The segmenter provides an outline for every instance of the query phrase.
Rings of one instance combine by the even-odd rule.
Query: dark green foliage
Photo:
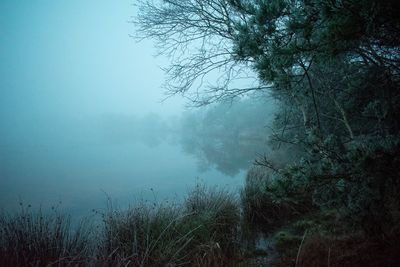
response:
[[[340,223],[356,231],[362,230],[372,236],[385,234],[390,235],[398,231],[400,209],[398,192],[399,188],[399,149],[398,144],[386,149],[379,147],[374,149],[360,146],[342,155],[340,164],[324,158],[312,163],[305,161],[300,165],[286,167],[274,175],[260,168],[249,171],[244,189],[242,193],[242,201],[245,215],[248,220],[254,223],[263,225],[266,231],[270,231],[293,220],[311,212],[319,211],[336,210]]]
[[[208,58],[220,58],[227,77],[223,86],[211,91],[214,96],[208,100],[230,99],[253,90],[232,90],[229,84],[232,73],[231,64],[241,64],[255,71],[261,84],[256,90],[267,88],[278,105],[270,141],[274,149],[286,152],[290,159],[283,163],[272,156],[257,160],[257,164],[272,170],[267,176],[250,170],[242,196],[244,213],[249,221],[260,221],[270,228],[281,225],[289,220],[298,219],[297,215],[309,213],[323,214],[329,211],[335,211],[337,220],[344,227],[343,231],[360,232],[376,240],[382,235],[390,239],[399,233],[400,178],[400,90],[400,1],[354,0],[331,1],[327,0],[272,1],[222,0],[203,1],[185,0],[183,5],[174,0],[170,0],[168,6],[175,11],[189,6],[193,16],[188,20],[154,20],[141,16],[141,29],[160,41],[173,40],[164,46],[175,50],[191,43],[187,37],[195,32],[197,37],[211,47],[202,46],[199,53],[185,55],[189,60],[173,65],[172,69],[179,67],[180,72],[168,72],[180,80],[202,79],[209,69],[221,67],[209,63]],[[172,93],[188,93],[190,86],[178,83]],[[205,71],[200,75],[193,75],[193,61]],[[199,96],[209,94],[209,90],[202,91],[201,86],[196,88],[195,103]],[[153,6],[144,4],[146,10],[160,11]],[[330,239],[323,237],[315,242],[325,247],[323,240]],[[222,42],[208,42],[211,35]],[[362,266],[360,261],[352,261],[347,262]],[[178,36],[170,33],[179,30]],[[348,240],[337,243],[346,245]],[[205,24],[196,24],[197,20]]]
[[[400,229],[395,229],[400,223],[399,213],[400,209],[400,199],[398,195],[400,188],[399,178],[400,176],[400,163],[399,145],[393,145],[393,147],[370,147],[358,148],[350,152],[348,171],[349,175],[347,179],[341,180],[337,182],[342,182],[338,195],[342,203],[339,207],[343,207],[343,220],[351,224],[354,229],[360,227],[372,235],[393,234],[393,231],[397,231]]]
[[[277,250],[281,252],[281,254],[287,253],[288,252],[292,252],[293,250],[297,250],[297,249],[301,243],[302,237],[302,236],[295,235],[289,231],[282,230],[282,231],[277,232],[274,236],[274,237],[276,244]],[[281,255],[284,256],[286,255]]]
[[[296,180],[302,177],[295,177],[290,175],[290,170],[285,174],[286,178],[278,178],[264,168],[261,167],[251,168],[247,175],[244,188],[241,193],[241,197],[244,215],[246,220],[260,227],[263,232],[271,233],[277,228],[288,223],[290,221],[312,211],[314,208],[312,204],[311,197],[306,185]]]

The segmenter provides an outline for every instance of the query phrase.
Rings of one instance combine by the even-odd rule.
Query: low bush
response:
[[[255,166],[249,170],[247,174],[244,187],[241,192],[241,199],[244,217],[249,223],[259,225],[263,231],[270,233],[278,227],[281,227],[293,219],[310,212],[313,208],[311,200],[311,195],[304,184],[298,181],[297,177],[289,173],[290,169],[281,170],[285,172],[275,177],[267,168],[260,166]]]

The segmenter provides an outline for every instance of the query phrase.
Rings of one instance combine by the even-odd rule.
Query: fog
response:
[[[47,0],[29,1],[2,0],[0,4],[1,43],[0,52],[0,207],[7,210],[16,210],[20,201],[37,207],[54,205],[61,201],[63,207],[72,212],[81,213],[104,206],[108,196],[124,205],[135,199],[142,198],[149,199],[180,198],[186,190],[198,182],[237,188],[242,183],[245,170],[258,153],[264,153],[254,148],[267,141],[261,138],[255,143],[244,141],[238,152],[232,154],[232,147],[225,141],[232,136],[222,135],[208,120],[211,111],[186,111],[183,98],[173,97],[164,102],[165,95],[161,85],[165,78],[160,68],[167,60],[162,57],[155,57],[156,51],[148,41],[136,42],[131,36],[135,28],[129,22],[136,11],[130,0],[54,1]],[[252,131],[262,132],[268,119],[262,118],[261,128],[250,127]],[[192,127],[190,124],[207,125],[206,130]],[[223,154],[244,155],[236,158],[223,157]],[[247,133],[229,130],[231,134],[238,134],[243,137]]]

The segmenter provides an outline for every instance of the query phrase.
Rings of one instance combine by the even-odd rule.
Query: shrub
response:
[[[314,204],[318,206],[321,210],[330,209],[335,209],[340,210],[340,215],[341,222],[348,226],[352,230],[363,230],[369,235],[379,236],[383,234],[392,235],[393,231],[399,231],[398,226],[400,222],[400,198],[398,192],[400,189],[400,145],[383,145],[379,143],[372,145],[363,141],[354,141],[346,153],[342,155],[342,163],[335,164],[336,169],[321,175],[317,175],[309,181],[315,185],[313,196]]]
[[[299,181],[290,168],[284,169],[279,176],[273,176],[266,167],[256,166],[250,169],[246,177],[245,185],[241,193],[241,198],[244,216],[248,222],[261,226],[263,231],[272,232],[275,228],[283,225],[289,221],[309,211],[313,208],[311,202],[311,195],[307,190],[305,185]]]

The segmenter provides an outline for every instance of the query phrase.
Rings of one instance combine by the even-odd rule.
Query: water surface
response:
[[[212,167],[199,171],[197,158],[184,152],[179,142],[173,138],[167,138],[167,134],[162,132],[155,133],[146,128],[147,134],[137,135],[140,129],[134,125],[135,120],[124,119],[119,124],[111,123],[103,117],[73,119],[60,121],[47,119],[23,121],[20,126],[14,125],[2,128],[0,160],[0,202],[3,209],[12,211],[17,209],[20,201],[27,205],[49,207],[61,202],[61,207],[73,214],[84,215],[95,209],[105,208],[108,196],[123,207],[139,199],[162,201],[166,199],[179,200],[197,183],[203,183],[212,186],[216,185],[235,190],[242,184],[243,172],[230,176],[216,170]],[[113,117],[112,122],[119,121]],[[151,136],[162,136],[157,139]]]

